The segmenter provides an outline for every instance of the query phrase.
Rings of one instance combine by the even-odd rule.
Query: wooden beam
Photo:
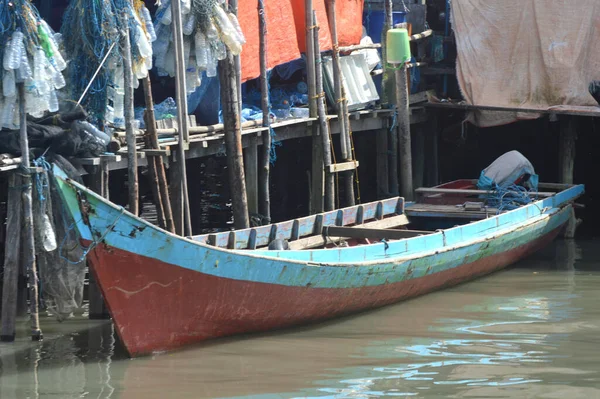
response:
[[[357,169],[359,165],[359,161],[351,161],[347,162],[339,163],[329,165],[329,173],[338,173],[346,171],[353,170]]]
[[[459,189],[437,188],[419,188],[414,191],[420,194],[448,194],[471,195],[479,195],[494,194],[494,191],[470,189]],[[531,192],[528,194],[532,197],[550,197],[556,194],[552,192]]]
[[[325,226],[323,228],[323,236],[328,237],[339,237],[361,239],[369,239],[380,240],[387,239],[398,240],[432,233],[431,231],[409,230],[376,229],[371,228],[355,227]]]
[[[381,229],[392,228],[402,226],[409,224],[409,221],[406,215],[402,214],[379,220],[358,225],[355,227],[366,228]],[[315,235],[309,237],[303,238],[289,243],[290,250],[300,250],[319,247],[325,245],[325,241],[322,235]],[[318,231],[322,231],[324,227],[317,226]]]

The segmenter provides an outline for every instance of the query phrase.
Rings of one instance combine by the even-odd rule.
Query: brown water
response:
[[[82,319],[70,320],[59,325],[46,318],[43,323],[46,341],[34,345],[25,338],[12,345],[0,344],[0,398],[195,398],[240,397],[291,398],[451,397],[578,398],[600,397],[600,253],[597,241],[557,242],[546,251],[512,268],[474,282],[375,311],[313,327],[264,335],[223,340],[173,353],[131,360],[124,357],[121,346],[114,340],[111,322],[92,322]]]

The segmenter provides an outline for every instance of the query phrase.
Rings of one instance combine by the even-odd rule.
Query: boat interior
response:
[[[415,190],[417,200],[406,203],[401,196],[272,224],[247,229],[192,236],[192,240],[221,248],[241,250],[298,250],[330,248],[344,246],[366,245],[385,240],[390,242],[433,233],[439,230],[467,224],[494,216],[507,211],[491,206],[489,200],[491,192],[477,189],[476,180],[463,179],[454,181],[430,188],[420,188]],[[527,192],[531,201],[549,197],[572,186],[571,185],[550,183],[540,183],[538,192]]]

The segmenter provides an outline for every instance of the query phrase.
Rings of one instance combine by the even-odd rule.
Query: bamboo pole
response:
[[[398,113],[398,139],[400,162],[400,194],[407,200],[412,200],[414,195],[413,189],[412,153],[410,123],[409,104],[409,98],[407,82],[407,71],[406,67],[403,63],[395,72],[397,105]]]
[[[387,104],[394,101],[388,97],[388,87],[392,84],[393,74],[388,66],[386,45],[387,39],[387,31],[393,27],[393,0],[385,0],[384,5],[385,15],[384,26],[382,34],[382,43],[383,69],[384,73],[382,83],[382,103]],[[399,194],[398,177],[398,131],[394,126],[389,132],[388,140],[390,145],[388,147],[389,151],[388,161],[389,165],[389,188],[391,196],[396,196]],[[400,117],[396,116],[394,122]]]
[[[261,125],[269,129],[262,134],[262,150],[260,159],[259,176],[259,213],[270,223],[271,218],[270,207],[270,191],[269,187],[270,175],[270,162],[271,142],[270,121],[269,92],[267,59],[268,43],[267,38],[268,32],[267,28],[264,4],[264,0],[258,0],[259,35],[260,73],[261,103],[263,117]]]
[[[182,203],[183,225],[182,231],[183,235],[189,236],[192,234],[190,209],[187,180],[185,152],[187,148],[189,140],[189,135],[187,113],[187,102],[185,80],[185,65],[183,43],[183,34],[181,13],[179,1],[171,1],[172,21],[174,27],[173,40],[175,51],[176,63],[176,86],[177,108],[178,134],[177,159],[179,168],[180,188],[179,195],[182,200],[177,202]]]
[[[131,47],[128,24],[128,16],[124,12],[122,16],[124,26],[121,38],[122,51],[123,57],[124,89],[124,114],[126,134],[128,165],[128,194],[129,212],[137,216],[139,212],[139,201],[138,168],[136,142],[134,127],[134,112],[133,81],[134,77],[132,72]]]
[[[24,83],[17,83],[19,98],[20,128],[20,148],[22,155],[23,162],[22,164],[28,171],[22,175],[23,181],[22,201],[23,209],[23,228],[25,232],[22,256],[28,272],[28,277],[30,300],[30,308],[31,336],[33,341],[38,341],[44,339],[39,325],[38,280],[35,253],[35,242],[33,226],[32,201],[32,179],[29,170],[30,163],[28,137],[27,134],[27,122],[25,100],[25,92]]]
[[[219,75],[224,127],[224,135],[226,147],[229,182],[231,190],[233,209],[234,224],[236,229],[240,229],[249,228],[249,219],[245,180],[243,155],[241,135],[241,127],[238,103],[238,92],[237,88],[235,68],[233,56],[228,49],[226,59],[219,61]]]
[[[242,92],[241,85],[242,87],[241,78],[241,54],[237,54],[239,55],[234,56],[234,70],[236,73],[236,86],[239,94],[238,101],[239,112],[241,116],[243,99],[241,94]],[[238,0],[229,0],[230,12],[237,16],[238,12]]]
[[[157,180],[159,193],[155,198],[162,203],[162,212],[164,216],[165,224],[164,228],[173,233],[175,233],[173,217],[164,163],[162,157],[152,157],[154,161],[154,168],[155,176],[153,179]],[[143,86],[145,97],[146,113],[145,111],[146,139],[148,148],[155,149],[160,149],[157,132],[151,86],[151,81],[148,75],[143,81]]]
[[[311,163],[311,177],[310,181],[311,185],[309,207],[310,214],[322,213],[323,209],[323,155],[322,140],[320,136],[319,127],[315,124],[309,124],[306,128],[310,131],[312,138]],[[316,68],[315,59],[314,36],[313,31],[314,27],[313,18],[313,0],[305,0],[305,23],[306,63],[307,75],[309,115],[312,118],[317,117],[316,78]]]
[[[324,210],[329,211],[335,209],[335,187],[334,174],[330,172],[329,167],[332,163],[331,151],[330,132],[325,105],[325,94],[323,90],[323,79],[322,62],[319,39],[319,28],[316,12],[313,12],[314,36],[314,43],[316,62],[316,80],[317,102],[318,117],[320,128],[322,143],[324,172],[325,176],[324,203]]]
[[[341,153],[343,161],[349,161],[353,159],[350,137],[350,128],[349,117],[347,107],[347,101],[345,98],[345,90],[343,86],[343,80],[341,71],[337,29],[336,8],[336,0],[328,0],[327,4],[329,23],[333,48],[332,57],[333,74],[337,113],[341,131],[340,133]],[[346,199],[346,206],[352,206],[355,204],[354,193],[353,171],[349,171],[342,174],[345,189]]]
[[[308,101],[310,113],[310,117],[316,117],[317,112],[316,89],[315,63],[314,42],[313,44],[314,38],[311,27],[313,26],[313,0],[305,0],[305,25],[306,33],[305,31],[306,43],[306,58],[308,94]]]
[[[7,206],[7,211],[5,252],[3,276],[2,304],[1,311],[1,324],[0,341],[7,342],[11,342],[15,340],[17,306],[21,240],[21,234],[13,232],[19,232],[21,228],[22,206],[21,194],[22,188],[21,176],[17,173],[12,173],[9,178]]]

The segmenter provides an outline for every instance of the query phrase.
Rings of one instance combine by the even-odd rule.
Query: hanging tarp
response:
[[[336,0],[336,11],[339,46],[345,46],[359,44],[362,37],[362,31],[363,27],[362,23],[363,15],[363,10],[364,0]]]
[[[590,82],[600,77],[600,3],[596,0],[580,0],[569,2],[562,0],[452,0],[452,19],[458,54],[456,75],[463,95],[468,104],[482,105],[547,109],[554,106],[592,106],[597,104],[587,90]],[[514,112],[483,112],[471,115],[469,119],[480,126],[492,126],[510,123],[520,119],[536,118],[540,115]]]
[[[313,0],[313,7],[317,15],[317,20],[320,27],[320,49],[323,51],[332,49],[330,32],[327,17],[325,0]],[[293,19],[295,22],[297,43],[301,52],[306,52],[306,32],[304,0],[291,0],[293,8]]]
[[[269,69],[281,64],[300,58],[300,54],[296,40],[296,30],[293,21],[293,12],[290,0],[279,0],[277,1],[264,1],[267,26],[267,53]],[[257,7],[258,0],[251,1],[242,1],[238,3],[238,18],[246,39],[241,56],[242,70],[242,80],[246,81],[260,76],[259,45],[259,27]]]

